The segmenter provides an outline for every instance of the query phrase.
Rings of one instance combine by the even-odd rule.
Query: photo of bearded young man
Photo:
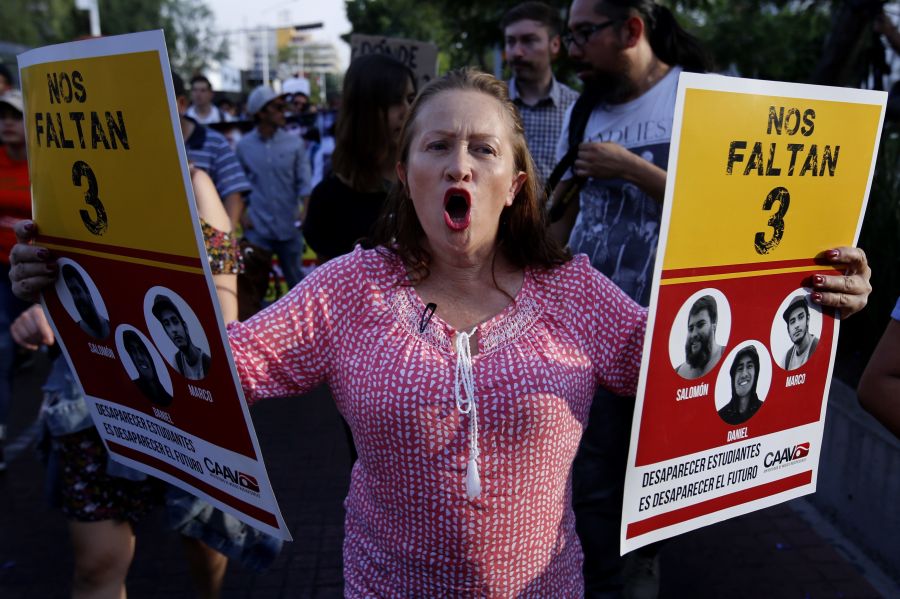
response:
[[[715,340],[719,321],[717,300],[711,295],[703,295],[691,304],[687,319],[686,336],[684,342],[684,360],[676,369],[676,373],[686,379],[697,379],[709,373],[719,362],[722,356],[724,347]]]
[[[56,284],[56,289],[60,300],[67,312],[84,332],[96,339],[104,339],[109,336],[110,328],[107,310],[96,286],[87,273],[81,266],[71,260],[63,258],[59,261],[60,267],[60,276]]]

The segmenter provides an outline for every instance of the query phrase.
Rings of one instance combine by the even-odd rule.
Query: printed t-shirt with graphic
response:
[[[633,299],[644,306],[648,305],[662,213],[662,203],[650,197],[636,185],[623,179],[604,179],[588,178],[580,193],[580,210],[567,244],[575,254],[586,254],[594,267],[606,275]],[[652,88],[635,100],[620,105],[601,105],[594,109],[585,129],[583,141],[614,142],[665,170],[667,166],[672,131],[677,84],[682,69],[675,67]],[[568,111],[557,149],[557,163],[568,150],[568,131],[572,108]],[[563,180],[573,176],[570,170]]]

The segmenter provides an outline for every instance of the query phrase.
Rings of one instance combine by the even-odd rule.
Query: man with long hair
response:
[[[557,151],[557,160],[570,164],[554,193],[554,213],[562,217],[553,227],[557,239],[567,242],[573,253],[586,253],[597,268],[640,304],[648,306],[660,224],[677,84],[681,70],[706,71],[707,60],[697,40],[680,27],[669,9],[651,0],[573,0],[563,41],[585,87],[564,125]],[[585,553],[584,570],[587,597],[623,593],[654,597],[658,591],[658,562],[653,546],[636,551],[624,561],[618,554],[621,505],[634,402],[606,396],[594,398],[589,423],[574,466],[574,496],[577,525]]]

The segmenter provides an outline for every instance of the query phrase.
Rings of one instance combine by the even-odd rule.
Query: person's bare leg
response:
[[[134,554],[135,537],[130,523],[109,520],[94,522],[83,522],[69,521],[69,527],[74,554],[73,599],[122,599],[126,598],[125,579]]]
[[[228,561],[226,556],[212,549],[202,542],[194,538],[182,535],[182,543],[184,547],[190,573],[199,597],[203,599],[219,599]]]

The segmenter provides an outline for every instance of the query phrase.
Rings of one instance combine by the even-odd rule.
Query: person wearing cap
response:
[[[784,311],[782,316],[787,326],[787,332],[793,344],[788,350],[784,359],[784,368],[789,371],[802,367],[815,351],[819,339],[809,331],[809,321],[810,313],[805,296],[796,296]]]
[[[177,371],[186,378],[193,380],[204,379],[210,367],[210,356],[207,354],[192,341],[189,328],[179,310],[168,296],[156,295],[151,310],[153,314],[162,326],[166,334],[177,349],[174,359],[174,365]]]
[[[10,324],[29,305],[13,295],[9,275],[9,253],[15,242],[14,226],[19,220],[31,218],[31,204],[28,168],[26,155],[22,92],[11,90],[0,96],[0,168],[0,471],[4,471],[6,467],[3,451],[10,400],[12,396],[11,379],[15,348],[10,332]]]
[[[297,225],[303,203],[310,192],[310,168],[302,139],[284,130],[286,101],[269,86],[259,86],[250,93],[247,104],[247,110],[257,126],[238,142],[236,154],[251,182],[252,190],[243,224],[245,241],[278,255],[279,263],[289,288],[295,286],[303,276],[300,267],[303,244]]]
[[[282,92],[289,100],[291,112],[295,115],[299,115],[308,112],[310,107],[309,103],[311,92],[310,83],[308,79],[301,77],[293,77],[284,81],[282,85]]]

